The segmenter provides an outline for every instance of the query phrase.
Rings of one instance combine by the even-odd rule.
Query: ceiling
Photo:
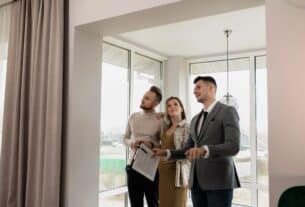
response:
[[[232,30],[230,37],[229,47],[231,52],[248,51],[260,49],[265,49],[266,45],[265,16],[265,6],[260,6],[258,7],[250,8],[208,17],[193,19],[188,21],[178,22],[171,24],[120,34],[115,37],[125,41],[161,54],[165,56],[171,56],[196,57],[213,55],[218,54],[223,54],[226,50],[226,39],[223,31],[228,28]]]

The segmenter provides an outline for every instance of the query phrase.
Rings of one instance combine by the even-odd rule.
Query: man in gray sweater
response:
[[[160,128],[161,121],[159,117],[158,113],[155,112],[155,108],[158,106],[162,99],[161,91],[157,86],[152,86],[144,95],[142,99],[140,107],[143,111],[134,113],[129,118],[124,137],[124,141],[125,145],[129,147],[129,157],[128,162],[126,167],[128,191],[131,205],[131,207],[144,207],[144,194],[147,201],[148,207],[158,207],[158,174],[153,182],[148,179],[131,168],[133,158],[137,148],[140,144],[144,144],[151,149],[160,146]]]

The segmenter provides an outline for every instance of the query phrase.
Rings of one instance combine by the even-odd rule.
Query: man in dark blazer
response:
[[[239,152],[240,144],[240,139],[239,118],[238,114],[234,108],[216,101],[216,95],[217,85],[215,79],[209,76],[198,76],[194,81],[195,86],[194,91],[197,101],[203,104],[203,108],[201,112],[196,115],[191,122],[189,138],[182,149],[178,150],[174,150],[154,149],[156,155],[166,157],[166,159],[183,159],[187,158],[192,161],[189,183],[191,189],[193,206],[196,207],[232,207],[233,189],[240,187],[240,183],[238,177],[233,159],[233,156]]]

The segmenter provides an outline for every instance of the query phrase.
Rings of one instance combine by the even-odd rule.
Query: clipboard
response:
[[[131,168],[141,174],[147,178],[152,181],[154,181],[157,170],[159,163],[160,158],[158,157],[153,157],[154,152],[143,144],[141,144],[138,148],[136,152],[132,161]]]

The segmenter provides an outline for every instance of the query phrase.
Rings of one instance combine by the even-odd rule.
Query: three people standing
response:
[[[139,125],[132,122],[137,115],[132,115],[129,121],[125,137],[125,141],[133,150],[139,142],[145,144],[154,150],[156,156],[162,157],[166,160],[161,161],[159,166],[160,178],[159,190],[160,200],[160,207],[184,207],[186,202],[186,184],[183,180],[189,176],[189,181],[188,186],[191,190],[193,207],[232,207],[233,189],[241,186],[240,185],[233,158],[239,151],[240,143],[239,117],[237,111],[232,107],[221,103],[216,100],[217,83],[213,77],[207,76],[198,76],[194,81],[194,94],[198,102],[203,105],[202,111],[193,117],[189,129],[185,119],[185,113],[181,101],[177,98],[172,97],[166,101],[166,117],[169,123],[161,130],[157,129],[158,125],[161,129],[163,125],[154,111],[154,124],[146,122],[146,119],[138,119]],[[137,186],[132,184],[130,177],[136,172],[129,172],[127,165],[128,189],[132,207],[143,207],[143,192],[140,196],[134,193]],[[149,196],[145,195],[148,202],[148,206],[158,206],[158,192],[156,192],[153,201],[149,203]],[[146,130],[155,135],[148,138],[140,138],[140,135],[147,134]],[[154,184],[154,193],[158,186],[158,177],[157,175]],[[189,163],[186,159],[191,161],[190,173],[186,173]],[[161,99],[154,99],[157,100],[152,106],[157,106]],[[134,184],[139,184],[140,179],[136,179]],[[161,149],[158,142],[161,137]],[[152,126],[156,126],[155,130],[151,130]],[[142,198],[142,205],[139,199],[134,198]],[[157,94],[151,96],[156,98]],[[140,130],[141,133],[136,132]]]

